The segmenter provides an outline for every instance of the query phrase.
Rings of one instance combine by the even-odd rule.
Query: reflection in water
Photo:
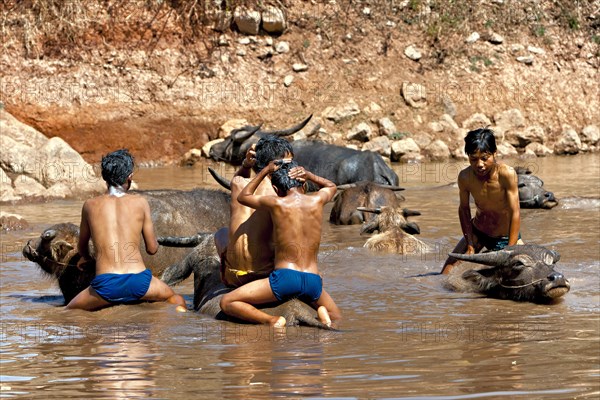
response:
[[[447,253],[461,235],[457,214],[458,196],[456,187],[449,185],[453,164],[397,165],[406,200],[403,206],[423,212],[415,221],[421,226],[421,238],[437,247],[434,253],[403,257],[373,253],[362,247],[367,237],[360,237],[358,226],[334,226],[325,222],[319,268],[329,291],[344,313],[343,331],[333,334],[310,328],[288,328],[285,337],[274,336],[267,327],[226,323],[191,313],[180,315],[159,304],[119,307],[95,313],[67,313],[57,306],[58,287],[19,253],[25,241],[40,234],[43,226],[59,222],[79,222],[81,201],[59,201],[41,205],[9,206],[6,211],[23,214],[33,227],[29,231],[2,233],[0,260],[0,357],[2,397],[81,399],[86,398],[271,398],[275,397],[422,398],[599,398],[600,355],[598,351],[600,303],[600,211],[598,207],[600,155],[548,158],[535,160],[535,172],[563,203],[552,210],[522,210],[522,233],[527,242],[541,244],[560,252],[562,258],[556,268],[568,278],[573,288],[561,301],[551,305],[516,303],[445,291],[438,276],[415,276],[439,271]],[[137,176],[141,188],[189,188],[203,185],[210,178],[198,167],[139,170]],[[187,298],[193,294],[191,278],[178,288]]]

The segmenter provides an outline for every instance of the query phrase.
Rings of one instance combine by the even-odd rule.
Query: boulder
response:
[[[282,10],[273,6],[266,6],[262,13],[262,28],[267,32],[273,34],[280,34],[284,32],[286,28],[286,20],[284,14]]]
[[[419,147],[420,148],[426,148],[433,140],[432,136],[425,132],[421,132],[413,135],[412,137],[415,142]]]
[[[364,142],[369,140],[372,135],[372,129],[370,125],[364,122],[362,122],[351,129],[346,136],[346,140],[356,140]]]
[[[411,138],[407,138],[402,140],[394,141],[391,146],[391,153],[390,157],[392,161],[420,161],[421,158],[420,149],[416,142]]]
[[[530,152],[538,157],[545,157],[545,156],[553,154],[553,151],[547,147],[543,144],[535,142],[532,142],[525,147],[526,152]]]
[[[248,125],[248,121],[245,119],[231,119],[226,122],[219,128],[218,133],[218,138],[225,138],[229,136],[232,130],[241,128],[244,126]]]
[[[0,168],[0,202],[7,202],[20,200],[21,198],[20,196],[16,196],[14,192],[13,183],[10,178],[2,168]]]
[[[405,56],[414,61],[418,61],[422,58],[422,54],[419,49],[415,46],[413,45],[409,45],[411,46],[406,47],[404,51]]]
[[[4,212],[5,211],[0,211],[0,230],[3,231],[20,230],[28,228],[29,226],[28,222],[21,216],[17,214],[13,214]]]
[[[523,130],[519,130],[509,131],[506,135],[505,139],[512,145],[516,147],[522,148],[526,147],[529,143],[537,143],[544,144],[547,139],[546,133],[542,127],[534,125],[527,128]]]
[[[589,145],[593,146],[597,145],[600,141],[600,128],[595,125],[587,125],[582,131],[580,135],[581,142]]]
[[[329,107],[325,109],[323,113],[323,117],[336,123],[355,115],[360,114],[360,109],[354,100],[350,100],[349,102],[344,105],[339,105],[335,107]]]
[[[497,155],[500,157],[514,157],[518,156],[518,153],[516,149],[510,144],[505,142],[506,143],[500,143],[497,147]]]
[[[397,131],[395,124],[389,119],[389,118],[385,117],[378,120],[377,123],[379,130],[379,134],[382,136],[387,136],[396,133]]]
[[[525,127],[525,120],[520,110],[516,109],[511,109],[498,113],[494,116],[494,120],[495,126],[493,129],[497,141],[502,142],[508,132],[520,129]]]
[[[214,145],[223,141],[225,140],[223,138],[219,138],[208,142],[203,146],[201,150],[201,154],[203,157],[210,158],[210,148]],[[185,160],[185,155],[184,158]]]
[[[13,180],[14,188],[14,195],[22,197],[41,198],[45,197],[46,193],[46,188],[36,180],[26,175],[19,175]]]
[[[233,21],[241,33],[249,35],[255,35],[259,33],[259,31],[261,20],[261,13],[257,11],[245,8],[246,7],[239,7],[235,9],[233,16]]]
[[[577,154],[581,149],[581,140],[578,134],[572,127],[565,125],[561,134],[556,142],[554,146],[554,150],[555,154],[561,155],[566,154]]]
[[[183,166],[192,166],[202,158],[205,145],[202,150],[194,148],[187,151],[184,155],[180,161],[180,165]],[[221,141],[224,139],[217,139],[215,140]],[[210,147],[209,146],[208,151],[210,151]],[[208,152],[204,154],[209,154]]]
[[[470,131],[475,129],[484,128],[492,124],[489,118],[485,114],[481,113],[475,113],[462,122],[462,127]]]
[[[425,86],[420,84],[407,82],[406,81],[402,83],[401,93],[403,98],[408,105],[414,108],[424,108],[427,104],[427,95]]]
[[[450,151],[446,143],[441,140],[436,140],[431,142],[428,146],[424,148],[423,153],[432,161],[444,161],[449,159],[450,155]]]
[[[391,155],[391,143],[390,139],[386,136],[378,136],[367,142],[363,145],[362,150],[365,151],[373,151],[378,153],[381,155],[389,158]]]

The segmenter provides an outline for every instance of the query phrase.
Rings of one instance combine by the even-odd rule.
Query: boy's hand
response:
[[[256,153],[255,149],[256,145],[254,143],[248,150],[246,154],[245,158],[242,163],[243,168],[251,168],[255,165],[256,161]]]
[[[301,166],[298,166],[291,169],[288,174],[288,177],[292,179],[296,179],[301,182],[305,182],[306,180],[307,171]]]
[[[89,268],[89,264],[90,265],[92,260],[88,259],[84,258],[86,257],[81,257],[78,261],[76,266],[81,272],[85,271],[85,269]]]

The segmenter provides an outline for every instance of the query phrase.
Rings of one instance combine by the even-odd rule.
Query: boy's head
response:
[[[296,187],[300,187],[304,184],[302,181],[289,177],[288,174],[291,169],[298,166],[298,163],[294,161],[286,162],[282,163],[279,168],[271,174],[271,182],[277,190],[277,194],[282,197],[287,195],[288,191],[292,188]]]
[[[465,146],[464,150],[467,155],[471,155],[478,151],[482,153],[488,153],[492,155],[496,153],[497,149],[494,134],[492,130],[487,128],[482,128],[474,130],[468,132],[464,140],[465,142]]]
[[[290,143],[286,140],[280,137],[272,135],[266,135],[258,141],[255,149],[256,155],[256,161],[253,168],[256,173],[260,172],[263,169],[272,161],[284,158],[293,158],[293,151]]]
[[[101,167],[102,176],[109,186],[120,186],[124,185],[129,177],[133,173],[134,167],[134,161],[133,156],[129,153],[127,149],[121,149],[108,154],[102,158]]]

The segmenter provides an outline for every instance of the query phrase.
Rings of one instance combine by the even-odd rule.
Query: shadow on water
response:
[[[35,303],[39,303],[51,305],[57,307],[61,307],[65,305],[64,298],[62,295],[52,295],[34,296],[23,294],[24,295],[14,294],[6,297],[17,299],[21,301]]]

